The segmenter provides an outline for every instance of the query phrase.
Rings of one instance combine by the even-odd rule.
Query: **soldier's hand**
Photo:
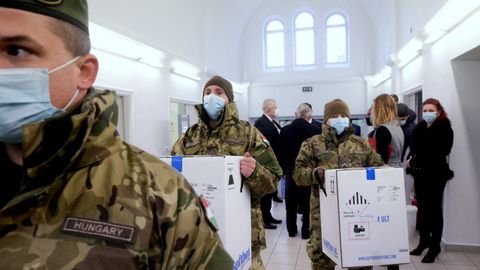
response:
[[[326,193],[325,186],[324,181],[325,183],[324,173],[325,169],[323,167],[319,166],[314,169],[314,175],[318,184],[323,192],[324,192],[325,196],[327,195]]]
[[[324,186],[324,169],[321,167],[317,167],[314,169],[314,173],[315,179],[320,186]]]
[[[240,171],[243,176],[247,178],[251,176],[254,171],[256,167],[256,160],[251,156],[249,152],[246,152],[244,157],[241,159],[240,164]]]

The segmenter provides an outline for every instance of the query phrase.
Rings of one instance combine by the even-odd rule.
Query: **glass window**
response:
[[[268,23],[265,30],[265,51],[264,49],[266,68],[279,68],[285,66],[285,54],[284,27],[283,23],[277,20],[275,20]]]
[[[326,21],[326,38],[327,60],[327,64],[348,63],[348,43],[347,36],[348,38],[347,22],[345,16],[337,13],[329,16]]]
[[[296,16],[295,21],[295,65],[300,66],[315,65],[315,47],[314,24],[314,19],[311,13],[307,12],[302,12]]]

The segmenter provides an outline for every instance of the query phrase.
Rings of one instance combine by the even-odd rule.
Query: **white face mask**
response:
[[[349,127],[350,123],[349,118],[347,117],[338,117],[336,118],[332,118],[328,119],[327,124],[331,127],[335,129],[337,134],[340,135],[345,129]]]
[[[205,96],[204,95],[203,106],[204,108],[210,118],[214,120],[217,120],[222,112],[223,112],[225,105],[225,100],[222,98],[214,94],[210,94]]]
[[[55,114],[63,112],[72,104],[79,92],[78,89],[65,107],[61,109],[55,108],[51,102],[49,87],[49,75],[57,71],[62,69],[78,60],[79,56],[62,65],[49,71],[45,68],[22,68],[0,69],[0,142],[13,144],[23,142],[22,126],[42,121]]]
[[[278,107],[276,108],[274,113],[275,117],[278,117],[280,114],[280,110]]]

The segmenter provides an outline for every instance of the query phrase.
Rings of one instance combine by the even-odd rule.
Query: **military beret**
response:
[[[88,33],[88,7],[87,0],[0,0],[0,7],[19,9],[52,17],[63,20],[74,25],[87,33]]]
[[[227,80],[220,76],[214,76],[208,81],[206,83],[203,89],[203,92],[209,86],[214,85],[218,86],[224,90],[227,97],[228,97],[229,101],[230,102],[234,101],[234,97],[232,84]]]

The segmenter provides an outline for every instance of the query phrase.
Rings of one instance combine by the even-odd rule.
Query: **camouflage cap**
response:
[[[88,33],[88,7],[87,0],[0,0],[0,7],[19,9],[52,17],[63,20],[70,23]]]
[[[230,102],[234,101],[234,97],[232,84],[227,80],[220,76],[214,76],[208,81],[206,83],[203,89],[203,92],[205,92],[205,90],[208,86],[213,85],[214,85],[218,86],[224,90]]]
[[[350,118],[350,112],[348,106],[343,100],[339,99],[335,99],[330,102],[325,104],[324,113],[324,123],[335,114],[337,114],[341,113],[346,114],[347,117]]]

